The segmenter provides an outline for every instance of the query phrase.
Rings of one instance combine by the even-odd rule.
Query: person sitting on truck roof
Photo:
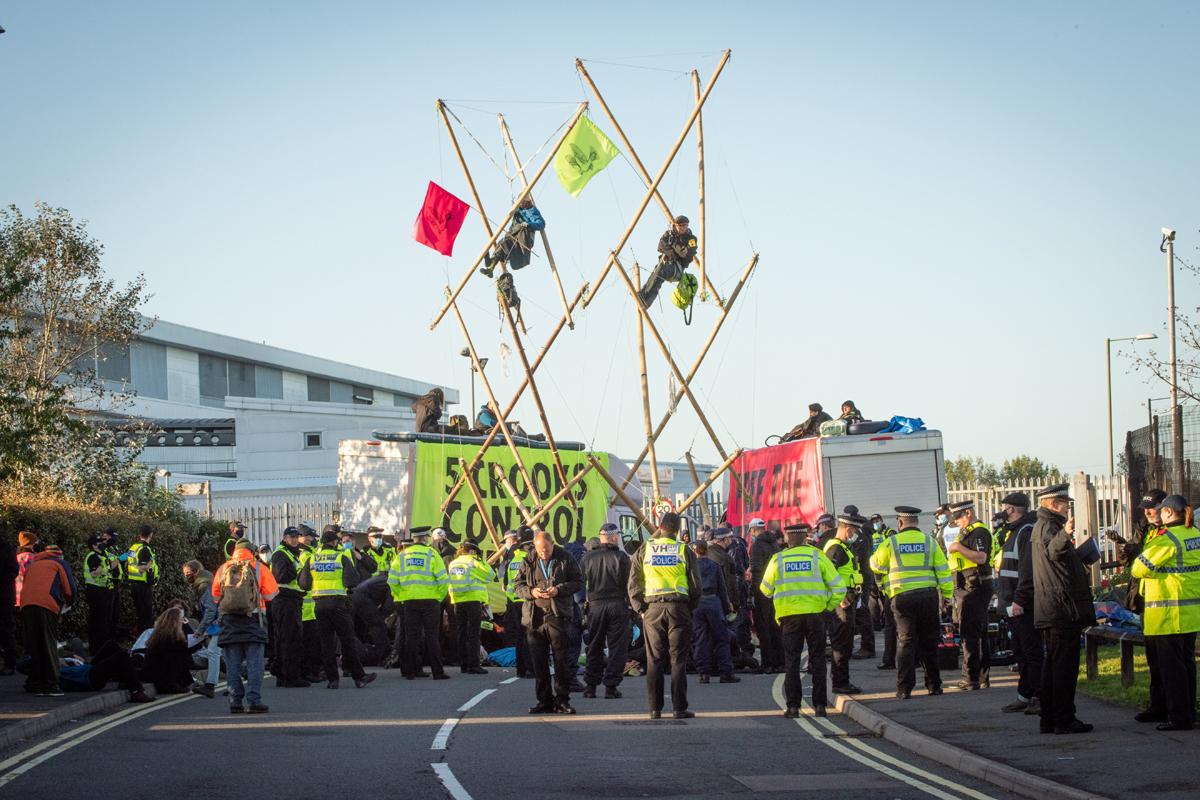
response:
[[[852,400],[846,400],[841,405],[841,413],[838,419],[844,421],[848,424],[856,423],[864,421],[863,415]]]
[[[781,443],[789,442],[819,435],[821,424],[832,419],[819,403],[813,403],[808,406],[809,410],[809,416],[804,422],[794,427],[781,438]]]
[[[419,433],[443,433],[446,429],[440,424],[444,403],[444,394],[441,388],[435,387],[412,403],[411,408],[416,418],[415,430]]]

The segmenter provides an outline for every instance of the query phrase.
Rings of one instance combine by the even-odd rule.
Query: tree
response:
[[[1176,348],[1177,382],[1181,404],[1184,398],[1200,403],[1200,307],[1190,311],[1176,307],[1175,315],[1176,325]],[[1171,363],[1169,355],[1163,355],[1155,349],[1122,354],[1132,356],[1135,369],[1144,369],[1168,387],[1171,383]],[[1175,261],[1193,275],[1200,275],[1200,268],[1176,255]]]
[[[1001,482],[1010,483],[1056,483],[1067,480],[1065,474],[1055,466],[1045,464],[1039,459],[1029,455],[1020,455],[1012,459],[1005,461],[1000,472]]]
[[[961,483],[973,485],[996,485],[1000,483],[1000,474],[994,465],[986,462],[980,457],[962,456],[958,458],[950,460],[945,463],[946,478],[949,483]]]

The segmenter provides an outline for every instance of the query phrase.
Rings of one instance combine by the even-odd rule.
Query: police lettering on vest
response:
[[[670,595],[688,595],[688,589],[685,544],[669,538],[656,538],[646,543],[643,558],[643,573],[645,585],[645,596],[647,600]]]
[[[1131,574],[1142,581],[1141,589],[1145,602],[1143,625],[1145,634],[1154,636],[1196,632],[1200,631],[1200,530],[1182,525],[1173,525],[1160,531],[1158,536],[1148,539],[1140,556],[1133,562]]]

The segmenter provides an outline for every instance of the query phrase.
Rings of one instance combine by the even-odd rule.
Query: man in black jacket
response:
[[[591,637],[587,649],[585,676],[586,689],[582,695],[586,698],[596,698],[596,686],[604,682],[606,699],[622,697],[618,687],[623,677],[630,631],[630,610],[627,597],[627,587],[630,568],[630,558],[620,546],[620,531],[614,523],[605,523],[600,532],[600,545],[586,553],[579,564],[586,589],[586,602],[587,626]]]
[[[569,631],[573,610],[573,595],[582,587],[582,576],[576,561],[543,530],[534,534],[533,549],[520,564],[514,583],[515,594],[527,602],[522,603],[522,622],[527,636],[534,673],[537,704],[529,709],[530,714],[556,713],[574,714],[575,710],[570,703],[570,686],[577,669],[568,663]],[[555,670],[553,690],[551,686],[550,660],[552,654]]]
[[[656,298],[664,281],[678,282],[695,257],[697,250],[697,241],[689,226],[688,217],[680,215],[675,218],[672,227],[663,234],[658,244],[659,262],[639,292],[639,299],[647,309]]]
[[[1079,669],[1080,639],[1083,628],[1093,624],[1095,617],[1087,570],[1076,550],[1073,538],[1074,520],[1067,517],[1072,506],[1066,483],[1039,490],[1037,517],[1032,533],[1031,548],[1034,590],[1034,626],[1041,632],[1046,653],[1040,693],[1042,733],[1070,734],[1091,732],[1093,726],[1076,719],[1074,699]]]
[[[441,388],[435,387],[412,403],[411,408],[415,416],[415,430],[419,433],[445,433],[445,428],[440,424],[444,403],[444,394]]]
[[[302,621],[303,605],[305,594],[298,582],[301,569],[300,530],[289,526],[283,531],[281,542],[271,554],[269,567],[279,587],[279,593],[268,606],[273,625],[275,658],[273,664],[277,679],[276,686],[283,688],[302,688],[312,685],[304,677],[304,645]]]
[[[749,527],[754,537],[749,553],[750,586],[753,593],[753,614],[754,628],[758,635],[760,650],[760,672],[764,674],[782,673],[784,669],[783,648],[780,628],[776,620],[773,600],[762,594],[760,587],[764,573],[770,561],[782,549],[775,533],[766,528],[763,520],[757,518],[750,520]]]
[[[1031,536],[1037,515],[1029,510],[1029,498],[1025,493],[1013,492],[1002,500],[1003,523],[996,529],[996,536],[1001,545],[1001,561],[996,581],[996,589],[999,611],[1007,616],[1013,649],[1020,675],[1017,688],[1018,699],[1002,707],[1002,711],[1010,713],[1023,712],[1033,715],[1040,713],[1038,697],[1041,681],[1044,653],[1041,639],[1033,623],[1034,594],[1031,550]]]

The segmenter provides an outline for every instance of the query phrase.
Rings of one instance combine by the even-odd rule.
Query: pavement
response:
[[[19,674],[12,676],[0,676],[0,751],[24,740],[38,736],[59,726],[92,714],[117,708],[128,701],[128,693],[123,691],[78,692],[65,693],[63,697],[41,697],[25,692],[23,688],[25,676]]]
[[[911,754],[837,714],[828,720],[832,730],[807,718],[792,721],[781,716],[781,676],[747,676],[737,685],[688,683],[694,720],[647,719],[644,678],[626,679],[621,700],[575,698],[576,716],[530,716],[534,684],[494,667],[488,676],[465,676],[453,670],[449,681],[405,681],[397,671],[381,671],[378,681],[359,691],[347,679],[336,692],[320,687],[280,690],[268,680],[264,698],[272,710],[266,715],[230,715],[222,697],[176,696],[143,706],[126,706],[108,715],[57,730],[54,735],[0,753],[0,789],[29,796],[112,796],[150,798],[230,788],[294,800],[327,800],[331,797],[510,798],[745,797],[760,794],[776,797],[865,800],[936,797],[940,800],[1008,800],[1018,796]]]

